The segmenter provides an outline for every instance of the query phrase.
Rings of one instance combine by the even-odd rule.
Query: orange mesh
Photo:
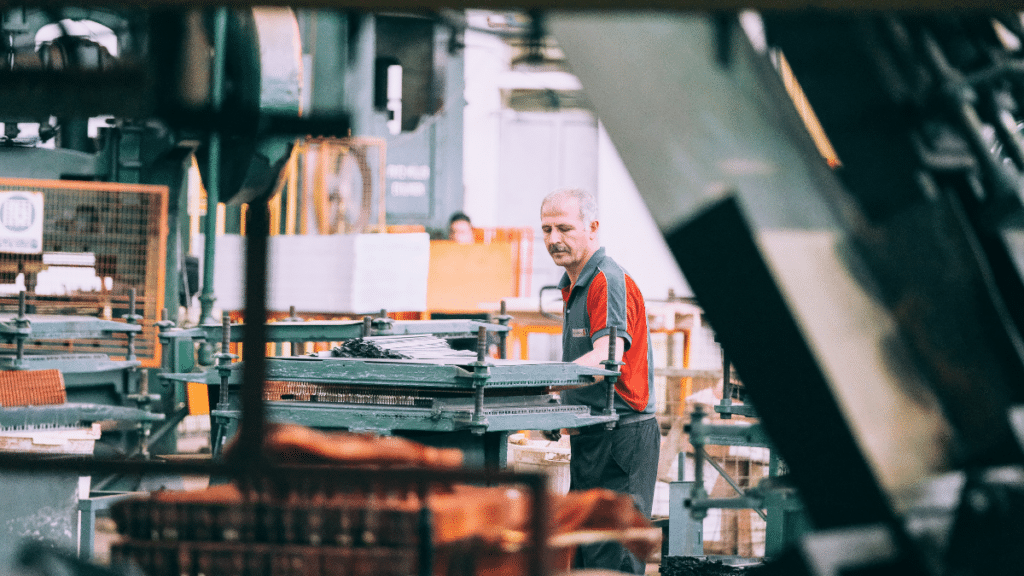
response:
[[[62,374],[56,369],[29,371],[0,371],[0,403],[3,407],[62,404],[66,403],[66,394],[65,385]]]
[[[41,192],[44,196],[42,254],[0,253],[0,284],[14,284],[20,274],[27,289],[27,305],[38,314],[64,314],[101,317],[120,321],[127,314],[131,290],[136,290],[136,314],[141,315],[143,331],[135,340],[136,355],[144,366],[158,366],[160,361],[156,323],[163,305],[167,228],[167,186],[110,183],[0,178],[0,191]],[[116,358],[124,358],[127,348],[127,335],[119,333],[108,338],[43,340],[32,339],[25,343],[25,350],[33,355],[75,352],[104,353]],[[18,308],[18,293],[12,288],[0,296],[0,312],[15,313]],[[69,256],[80,258],[78,264],[56,263]],[[0,349],[13,350],[13,344],[0,344]],[[89,282],[67,281],[90,276]],[[44,262],[44,253],[58,259]]]

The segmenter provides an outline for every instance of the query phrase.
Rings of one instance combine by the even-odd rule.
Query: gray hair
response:
[[[597,202],[593,195],[585,190],[578,188],[561,188],[555,190],[547,195],[543,200],[541,204],[541,211],[543,212],[544,206],[551,201],[573,198],[577,200],[579,207],[581,220],[588,225],[592,222],[598,220],[598,207]]]

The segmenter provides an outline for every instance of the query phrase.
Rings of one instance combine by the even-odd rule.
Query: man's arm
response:
[[[599,367],[603,367],[601,362],[608,359],[609,336],[605,335],[597,339],[593,345],[593,350],[576,359],[574,363],[587,366]],[[616,361],[621,362],[623,357],[626,345],[625,339],[621,337],[617,337],[615,356]],[[603,377],[596,377],[597,381],[603,380]]]
[[[594,349],[574,361],[574,363],[587,366],[603,367],[601,362],[608,359],[608,355],[609,335],[598,338],[594,343]],[[621,362],[624,354],[626,344],[624,338],[616,337],[617,342],[615,353],[616,360]],[[550,431],[541,431],[542,436],[550,441],[557,441],[561,436],[561,432],[556,430]],[[604,376],[595,376],[595,382],[603,381]]]

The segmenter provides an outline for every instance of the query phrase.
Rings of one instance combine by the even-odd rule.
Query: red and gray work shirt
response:
[[[644,299],[632,278],[608,256],[602,246],[586,263],[575,285],[570,288],[569,274],[564,274],[559,284],[564,299],[563,344],[562,361],[571,362],[593,350],[593,342],[609,333],[611,325],[617,327],[617,336],[624,339],[626,344],[621,370],[622,374],[616,384],[616,410],[621,413],[651,413],[655,412],[654,369]],[[607,387],[603,381],[594,385],[562,392],[563,403],[589,405],[596,414],[607,407]],[[602,351],[605,358],[607,351]]]

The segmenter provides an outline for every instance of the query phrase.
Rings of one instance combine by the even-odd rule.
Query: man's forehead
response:
[[[556,197],[547,201],[542,208],[542,216],[561,216],[566,215],[579,217],[580,209],[579,202],[576,198],[570,197]]]

